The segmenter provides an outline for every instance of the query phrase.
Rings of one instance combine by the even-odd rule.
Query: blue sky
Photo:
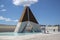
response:
[[[51,24],[51,25],[60,24],[60,0],[39,0],[38,3],[31,5],[30,8],[32,11],[34,15],[39,23],[40,24],[44,24],[42,25],[46,24],[48,25]],[[15,6],[12,1],[13,0],[0,0],[0,24],[3,24],[14,25],[18,23],[18,21],[20,18],[24,9],[24,7],[22,6]]]

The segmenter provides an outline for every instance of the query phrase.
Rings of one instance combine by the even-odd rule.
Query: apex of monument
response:
[[[34,15],[33,14],[31,10],[28,6],[26,6],[21,17],[19,21],[20,22],[30,21],[38,24],[37,20],[36,20]]]

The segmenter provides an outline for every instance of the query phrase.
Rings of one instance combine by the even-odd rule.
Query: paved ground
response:
[[[33,34],[21,36],[0,36],[0,40],[60,40],[60,33],[52,34],[44,34],[38,33],[40,34]]]

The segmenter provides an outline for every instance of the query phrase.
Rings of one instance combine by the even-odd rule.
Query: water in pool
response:
[[[34,33],[20,33],[8,32],[0,32],[0,36],[20,36],[25,35],[36,34]]]

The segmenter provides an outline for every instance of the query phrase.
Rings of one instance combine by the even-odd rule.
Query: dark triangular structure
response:
[[[38,24],[38,23],[33,14],[30,8],[26,6],[22,15],[19,21],[20,22],[30,21]],[[29,17],[29,18],[28,19],[28,17]]]
[[[15,30],[15,32],[21,33],[26,32],[36,32],[40,31],[39,28],[40,26],[34,16],[32,12],[29,7],[26,6],[22,15],[19,21]]]

